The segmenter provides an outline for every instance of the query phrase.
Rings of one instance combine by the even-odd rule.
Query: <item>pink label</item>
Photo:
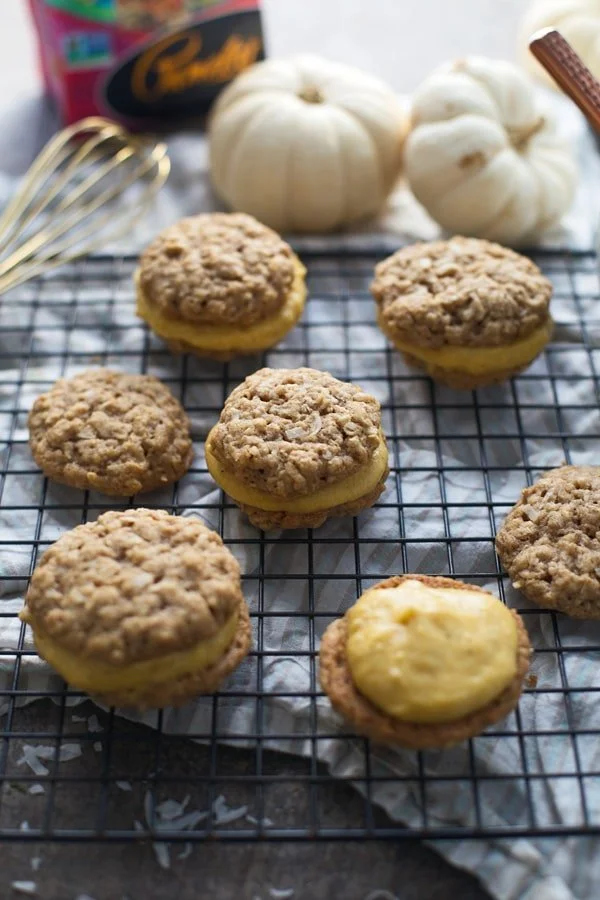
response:
[[[259,0],[86,0],[29,0],[39,40],[39,56],[47,90],[56,102],[65,121],[72,122],[87,115],[102,114],[127,121],[129,125],[141,127],[203,114],[223,85],[249,64],[264,57]]]

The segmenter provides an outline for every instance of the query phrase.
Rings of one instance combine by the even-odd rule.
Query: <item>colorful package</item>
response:
[[[247,66],[264,57],[264,49],[259,0],[29,0],[38,36],[40,61],[47,91],[54,100],[66,124],[90,115],[99,114],[123,121],[131,128],[167,127],[203,115],[221,88]]]

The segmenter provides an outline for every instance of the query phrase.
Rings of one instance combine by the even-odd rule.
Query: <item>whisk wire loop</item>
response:
[[[166,145],[131,135],[118,124],[99,117],[90,117],[64,129],[51,139],[38,156],[25,176],[19,190],[8,204],[0,217],[0,293],[78,257],[93,253],[127,233],[145,212],[168,177],[170,166]]]

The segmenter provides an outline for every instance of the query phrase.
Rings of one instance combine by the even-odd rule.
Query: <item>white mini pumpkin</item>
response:
[[[521,23],[519,40],[521,57],[526,66],[537,76],[556,88],[556,83],[546,71],[536,60],[531,53],[528,46],[531,35],[542,28],[556,27],[571,44],[597,78],[600,78],[600,0],[534,0],[526,11]]]
[[[559,220],[572,203],[577,174],[572,152],[557,134],[552,116],[540,107],[538,96],[526,75],[514,65],[504,61],[470,57],[446,65],[431,75],[417,90],[412,102],[412,129],[405,144],[405,170],[412,191],[434,219],[447,231],[518,245],[535,240],[539,234]]]
[[[406,130],[406,117],[394,92],[379,80],[359,70],[309,55],[301,55],[285,59],[272,59],[253,65],[222,91],[213,109],[209,126],[210,171],[214,189],[232,209],[249,213],[280,232],[327,232],[378,213],[398,177],[402,159],[402,143]]]

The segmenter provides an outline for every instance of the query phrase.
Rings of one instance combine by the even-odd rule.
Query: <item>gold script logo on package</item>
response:
[[[169,122],[203,115],[221,88],[251,64],[265,57],[260,16],[256,3],[225,3],[225,7],[240,10],[227,14],[180,23],[178,29],[166,34],[164,29],[125,60],[106,79],[104,89],[105,102],[114,115],[128,120],[155,124],[160,121]]]
[[[131,76],[131,89],[136,101],[147,104],[157,103],[170,94],[180,94],[199,85],[226,83],[259,58],[262,44],[258,37],[235,34],[229,35],[221,49],[211,56],[202,59],[202,35],[187,33],[167,37],[140,55],[134,64]]]

